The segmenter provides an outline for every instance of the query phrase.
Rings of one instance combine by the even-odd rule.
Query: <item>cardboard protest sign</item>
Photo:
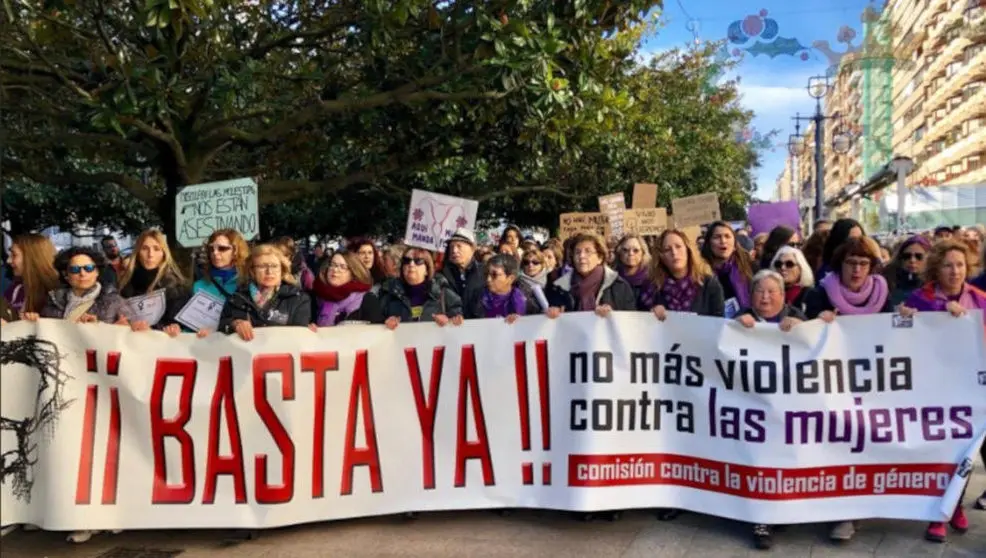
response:
[[[588,232],[600,235],[605,239],[610,238],[611,234],[608,216],[601,213],[566,213],[560,215],[559,239],[564,240],[580,232]]]
[[[721,215],[718,197],[716,193],[707,193],[672,200],[672,209],[676,223],[679,228],[694,225],[704,225],[721,219]]]
[[[475,229],[478,206],[477,201],[413,189],[412,193],[405,235],[406,245],[433,251],[441,252],[457,228]]]
[[[634,185],[631,209],[645,209],[654,208],[657,203],[657,196],[658,190],[656,184],[640,183]]]
[[[215,230],[228,228],[236,230],[247,240],[254,239],[259,230],[259,212],[257,184],[251,177],[232,180],[187,186],[178,192],[175,202],[176,230],[177,239],[180,245],[187,248],[201,246]]]
[[[604,196],[598,197],[600,212],[608,216],[610,228],[610,234],[606,238],[618,239],[624,234],[623,221],[623,214],[626,209],[624,194],[620,192]]]
[[[662,208],[651,208],[649,209],[631,209],[624,212],[623,224],[625,234],[637,234],[643,236],[656,236],[661,234],[668,226],[668,219],[666,209]]]

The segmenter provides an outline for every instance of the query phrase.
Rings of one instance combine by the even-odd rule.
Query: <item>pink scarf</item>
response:
[[[821,284],[834,308],[841,314],[848,315],[861,315],[877,313],[881,311],[887,299],[889,291],[887,283],[883,276],[870,274],[865,280],[859,292],[854,292],[846,288],[842,283],[838,273],[832,271],[822,279]]]

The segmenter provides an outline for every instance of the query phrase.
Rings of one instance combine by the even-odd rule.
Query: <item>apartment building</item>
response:
[[[986,183],[986,48],[986,0],[890,0],[888,8],[893,27],[905,32],[897,41],[918,44],[912,55],[913,65],[894,69],[893,150],[895,154],[911,157],[916,165],[908,180],[911,186],[947,186]]]

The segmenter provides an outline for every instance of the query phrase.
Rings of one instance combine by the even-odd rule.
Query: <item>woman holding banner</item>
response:
[[[296,280],[291,273],[292,263],[278,246],[267,244],[254,247],[248,260],[251,276],[229,299],[223,309],[218,330],[227,334],[236,333],[244,342],[253,340],[255,327],[284,326],[295,326],[308,327],[311,322],[311,303],[309,298],[296,284]]]
[[[247,244],[240,233],[233,229],[221,229],[213,232],[206,241],[204,249],[208,257],[208,262],[202,269],[203,277],[194,283],[192,289],[193,298],[201,295],[225,303],[236,291],[240,276],[246,278],[250,276],[247,261],[250,254]],[[198,337],[206,337],[210,332],[208,328],[202,328],[197,331]]]
[[[143,315],[131,305],[130,327],[134,331],[145,331],[153,328],[161,330],[173,338],[181,332],[181,326],[176,322],[175,317],[187,301],[189,293],[184,277],[172,257],[165,237],[160,231],[151,229],[141,233],[135,244],[136,257],[131,257],[120,279],[120,295],[126,299],[150,295],[159,290],[163,290],[164,304],[163,313],[158,312],[158,316]]]
[[[315,323],[310,326],[313,330],[323,327],[332,327],[349,321],[370,323],[374,317],[380,315],[379,300],[371,291],[373,280],[369,270],[364,266],[363,261],[356,253],[347,251],[334,253],[331,258],[323,264],[312,285],[312,299],[314,304],[312,312]]]
[[[651,262],[651,255],[643,238],[636,233],[624,235],[616,247],[617,255],[615,269],[626,282],[631,286],[638,302],[643,291],[649,283],[649,270]]]
[[[440,326],[445,326],[450,322],[454,325],[460,325],[463,320],[463,307],[461,299],[442,276],[435,274],[435,266],[430,251],[412,247],[407,250],[401,260],[400,277],[388,280],[381,286],[380,299],[382,315],[377,317],[374,323],[383,323],[390,329],[396,329],[401,322],[420,322],[433,321]]]
[[[936,312],[946,311],[956,317],[964,316],[968,310],[983,310],[984,321],[986,321],[986,293],[972,285],[967,284],[970,254],[967,244],[958,240],[942,240],[934,246],[928,259],[924,276],[926,283],[923,287],[913,292],[898,310],[902,316],[909,317],[919,311]],[[969,522],[961,505],[964,492],[948,524],[957,532],[962,533],[968,530]],[[935,542],[945,542],[947,535],[946,523],[936,522],[929,525],[926,532],[926,539]],[[986,492],[976,502],[976,507],[986,507]],[[979,450],[986,462],[986,445]]]
[[[723,288],[706,262],[698,256],[695,248],[681,230],[669,229],[663,232],[657,242],[660,252],[658,256],[652,260],[650,267],[650,281],[642,291],[640,299],[641,309],[652,312],[658,320],[665,321],[668,312],[689,312],[705,316],[722,317],[724,312],[724,299]]]

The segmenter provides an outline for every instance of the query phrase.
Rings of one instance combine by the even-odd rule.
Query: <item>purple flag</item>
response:
[[[800,232],[800,216],[797,201],[785,201],[781,202],[757,204],[751,206],[748,211],[748,220],[754,236],[760,233],[768,233],[777,226],[781,225],[789,227]]]

